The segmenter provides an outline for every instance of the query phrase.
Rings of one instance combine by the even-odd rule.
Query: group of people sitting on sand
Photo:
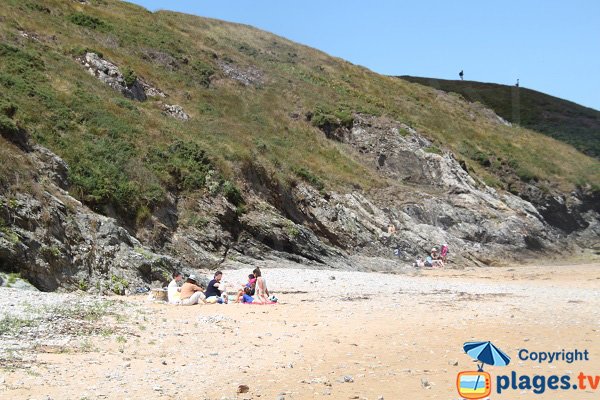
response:
[[[183,284],[179,287],[179,283],[184,280],[181,272],[177,271],[173,273],[173,279],[169,284],[167,290],[168,302],[171,304],[186,305],[219,303],[223,304],[227,304],[230,300],[227,288],[222,281],[223,273],[220,271],[215,272],[214,277],[208,284],[206,288],[198,285],[198,278],[194,275],[189,275]],[[260,269],[257,267],[248,277],[248,282],[236,289],[235,303],[258,304],[268,304],[278,301],[275,297],[270,295],[265,280],[262,276]]]
[[[448,251],[448,244],[444,243],[439,251],[437,246],[433,247],[429,256],[424,259],[420,256],[418,256],[414,264],[414,266],[418,268],[427,267],[436,268],[440,268],[444,267],[447,261]]]

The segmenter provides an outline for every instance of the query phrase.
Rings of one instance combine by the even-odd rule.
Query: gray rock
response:
[[[124,77],[119,68],[119,67],[109,61],[102,59],[98,54],[89,52],[79,61],[88,69],[89,73],[114,89],[122,93],[124,96],[134,100],[145,101],[147,97],[143,86],[137,78],[130,86],[126,84]]]
[[[39,145],[32,145],[33,152],[31,155],[36,162],[39,171],[49,178],[59,187],[64,190],[68,189],[69,183],[68,178],[69,168],[66,162],[46,148]]]
[[[140,101],[145,101],[147,97],[161,97],[163,98],[167,96],[163,91],[147,82],[142,77],[137,77],[136,81],[131,85],[127,86],[123,75],[117,65],[107,60],[102,59],[97,53],[86,53],[86,55],[77,60],[87,69],[89,73],[129,98]]]
[[[32,291],[38,291],[38,289],[30,283],[27,280],[14,275],[9,275],[4,273],[0,273],[0,287],[6,287],[23,290]]]
[[[186,121],[190,119],[189,115],[185,112],[181,106],[177,105],[172,105],[164,104],[163,106],[163,110],[165,114],[171,117],[181,120]]]
[[[264,83],[264,73],[254,66],[250,66],[244,67],[234,64],[230,62],[219,60],[217,63],[218,65],[226,76],[241,83],[246,86],[252,85],[256,86],[260,85]]]
[[[46,167],[39,167],[38,171],[54,177],[48,185],[53,186],[52,192],[42,191],[31,193],[17,193],[12,199],[0,194],[0,216],[3,221],[9,221],[11,225],[0,230],[0,265],[10,265],[37,288],[46,291],[52,291],[60,288],[94,290],[98,293],[108,293],[125,294],[124,290],[165,284],[172,269],[180,268],[179,261],[171,257],[154,253],[132,236],[113,219],[95,213],[54,184],[64,183],[67,166],[62,160],[48,150],[37,146],[31,157]]]

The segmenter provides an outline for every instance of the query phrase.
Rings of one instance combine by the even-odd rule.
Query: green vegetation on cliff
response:
[[[600,158],[600,111],[585,107],[569,101],[558,98],[526,88],[489,83],[403,76],[400,78],[413,82],[425,85],[448,92],[458,93],[470,102],[479,102],[490,108],[497,114],[506,120],[548,135],[556,139],[572,145],[581,151],[596,158]]]
[[[306,180],[320,189],[360,187],[366,190],[386,185],[385,179],[350,155],[340,143],[327,139],[318,128],[330,123],[351,126],[353,113],[386,115],[416,129],[433,140],[435,150],[450,149],[487,182],[503,188],[507,183],[481,160],[510,164],[523,180],[543,180],[567,190],[577,185],[600,186],[599,162],[554,139],[520,127],[504,126],[456,96],[441,94],[430,88],[379,74],[252,27],[165,11],[155,13],[119,0],[90,0],[88,5],[73,1],[2,0],[0,12],[0,130],[24,129],[35,141],[47,147],[69,162],[72,193],[97,209],[109,208],[129,218],[139,217],[164,200],[167,191],[221,190],[236,205],[243,204],[239,175],[244,165],[258,165],[282,184],[291,184],[298,179]],[[90,50],[119,66],[129,87],[137,78],[167,93],[167,98],[150,97],[144,102],[130,100],[89,73],[77,59]],[[192,118],[186,122],[175,119],[163,113],[164,104],[179,104]],[[1,148],[0,176],[16,173],[9,149]],[[217,187],[207,188],[207,175],[215,170]]]

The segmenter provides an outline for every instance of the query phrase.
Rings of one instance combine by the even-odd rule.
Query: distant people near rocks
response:
[[[447,259],[449,250],[448,244],[447,243],[443,243],[440,250],[440,257],[444,264],[447,263]]]
[[[440,254],[437,248],[438,247],[433,247],[431,251],[431,255],[430,255],[432,262],[432,267],[444,267],[444,263],[441,258]]]
[[[462,69],[459,74],[460,79],[463,80],[464,76],[464,72]]]
[[[388,234],[392,235],[396,233],[396,228],[394,224],[390,223],[388,226]]]
[[[424,261],[424,267],[428,267],[429,268],[433,267],[433,260],[431,256],[427,256]]]
[[[256,279],[254,302],[259,303],[269,303],[269,297],[270,295],[267,287],[266,282],[259,268],[258,267],[254,269],[253,273]]]
[[[172,279],[167,288],[167,292],[168,302],[171,304],[180,304],[181,300],[179,282],[183,280],[182,272],[176,271],[172,275]]]
[[[214,275],[214,277],[209,283],[205,293],[204,294],[206,298],[206,303],[217,303],[215,302],[224,303],[228,303],[228,298],[224,284],[221,282],[223,274],[221,271],[217,271]]]
[[[415,259],[414,267],[418,268],[422,268],[425,267],[425,262],[421,256],[417,256],[416,261]]]
[[[248,277],[248,282],[244,285],[242,287],[238,292],[236,297],[236,301],[234,302],[239,303],[242,299],[242,298],[245,293],[246,289],[249,289],[250,293],[248,295],[253,296],[255,292],[256,279],[254,275],[255,274],[249,274]]]
[[[197,279],[195,275],[190,275],[182,286],[180,290],[181,302],[182,305],[192,305],[196,304],[203,303],[205,299],[204,290],[203,288],[197,285]]]

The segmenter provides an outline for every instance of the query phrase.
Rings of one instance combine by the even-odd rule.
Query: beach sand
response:
[[[485,366],[492,377],[492,398],[523,399],[596,399],[600,397],[600,386],[595,390],[546,391],[543,395],[520,389],[496,393],[496,376],[515,372],[519,375],[569,375],[572,383],[577,383],[577,374],[600,375],[600,264],[523,266],[415,271],[402,274],[389,274],[342,271],[264,268],[263,272],[270,289],[280,299],[277,305],[224,305],[172,306],[150,302],[145,295],[125,297],[125,316],[105,320],[127,328],[107,335],[73,336],[61,348],[37,346],[22,363],[5,364],[0,373],[0,399],[344,399],[459,399],[455,383],[458,372],[478,369],[472,359],[463,352],[462,345],[468,341],[491,341],[513,359],[508,367]],[[589,350],[589,361],[541,363],[520,360],[518,354],[521,349],[536,351]],[[243,282],[250,270],[225,271],[224,280],[232,284]],[[248,392],[237,394],[239,385],[248,385]]]

